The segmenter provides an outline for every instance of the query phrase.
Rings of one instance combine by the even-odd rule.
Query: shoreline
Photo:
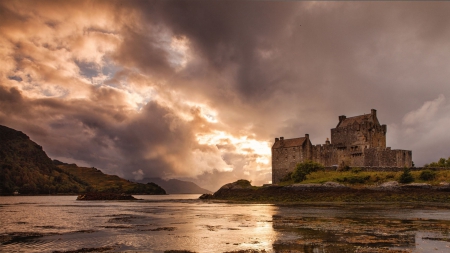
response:
[[[350,187],[333,182],[329,182],[322,184],[299,184],[284,186],[273,185],[260,187],[252,186],[247,180],[239,180],[233,183],[226,184],[213,194],[205,194],[199,197],[204,200],[217,200],[247,203],[276,204],[297,204],[330,203],[357,204],[380,203],[390,203],[394,204],[405,203],[413,203],[421,205],[423,203],[434,203],[439,206],[444,205],[450,206],[450,188],[448,185],[444,186],[433,186],[426,184],[407,184],[401,185],[394,181],[385,183],[378,186],[367,186]]]

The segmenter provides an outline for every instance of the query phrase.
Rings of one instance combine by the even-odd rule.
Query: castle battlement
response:
[[[348,118],[344,115],[339,116],[339,121],[336,127],[331,129],[331,141],[327,139],[324,144],[319,144],[313,145],[310,141],[308,133],[304,137],[289,139],[283,139],[285,137],[275,138],[275,142],[272,148],[272,182],[277,183],[286,175],[294,170],[297,163],[303,162],[307,160],[311,160],[322,164],[327,167],[333,167],[343,164],[355,167],[395,167],[400,168],[412,166],[412,152],[408,150],[391,149],[390,147],[386,147],[386,140],[387,126],[380,124],[377,118],[376,110],[372,109],[370,114],[365,114]]]

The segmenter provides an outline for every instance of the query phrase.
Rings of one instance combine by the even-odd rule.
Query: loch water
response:
[[[304,205],[241,204],[198,200],[199,195],[165,195],[161,196],[134,196],[143,200],[135,201],[76,201],[76,196],[16,196],[0,197],[0,252],[60,252],[90,248],[107,249],[107,252],[163,252],[169,250],[186,250],[194,252],[232,252],[256,250],[260,252],[383,252],[383,250],[398,250],[398,252],[450,252],[450,208],[446,206],[434,206],[406,204],[389,205],[381,203],[367,204],[334,204],[320,203]]]

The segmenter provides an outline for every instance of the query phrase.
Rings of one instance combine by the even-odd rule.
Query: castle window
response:
[[[293,156],[293,159],[295,159],[295,156]]]

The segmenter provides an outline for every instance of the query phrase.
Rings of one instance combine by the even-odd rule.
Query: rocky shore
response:
[[[136,200],[136,198],[129,194],[121,193],[86,193],[78,195],[77,200],[83,200],[87,201],[98,200]]]
[[[356,187],[350,187],[334,182],[328,182],[321,184],[294,184],[286,186],[270,185],[260,187],[252,186],[248,180],[240,180],[225,185],[213,194],[203,194],[200,199],[228,200],[275,203],[280,202],[433,202],[450,203],[450,186],[447,182],[437,186],[422,183],[400,184],[395,181],[388,182],[378,185],[371,185]]]

